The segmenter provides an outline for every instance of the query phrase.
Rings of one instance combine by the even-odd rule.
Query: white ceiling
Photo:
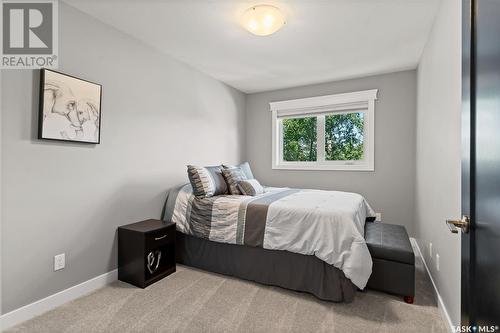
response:
[[[151,0],[64,0],[69,4],[146,43],[240,90],[248,93],[330,81],[416,68],[439,6],[440,0],[290,0],[286,1],[198,0],[155,1]],[[273,4],[284,10],[287,16],[287,24],[279,31],[271,36],[261,37],[252,35],[238,25],[238,19],[244,10],[258,3]]]

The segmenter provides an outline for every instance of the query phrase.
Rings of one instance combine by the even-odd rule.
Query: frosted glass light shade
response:
[[[283,13],[277,7],[270,5],[256,5],[246,10],[242,16],[241,21],[242,26],[251,33],[260,36],[266,36],[271,34],[279,30],[285,23],[285,17]]]

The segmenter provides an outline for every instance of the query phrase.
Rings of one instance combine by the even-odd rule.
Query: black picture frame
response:
[[[90,144],[100,144],[101,140],[102,104],[102,85],[97,83],[74,76],[49,69],[43,68],[40,71],[39,106],[38,133],[38,139],[43,140]],[[88,92],[83,95],[79,95],[79,91],[73,92],[79,85],[84,90],[88,90],[92,89],[99,93],[97,97]],[[83,124],[87,121],[93,126],[86,126],[88,129],[86,134]],[[48,122],[51,122],[52,125],[48,131]],[[49,96],[52,100],[45,99]],[[59,131],[58,125],[62,126]]]

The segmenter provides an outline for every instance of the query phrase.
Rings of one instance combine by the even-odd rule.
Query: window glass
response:
[[[282,120],[283,130],[283,161],[317,161],[317,117],[305,117],[303,118],[291,118]]]
[[[325,115],[325,160],[334,161],[355,161],[364,159],[364,112],[357,112],[355,113]]]

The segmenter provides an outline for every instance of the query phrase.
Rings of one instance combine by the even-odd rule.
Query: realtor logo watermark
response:
[[[23,1],[1,0],[1,6],[2,28],[1,37],[2,55],[0,68],[7,69],[22,69],[51,68],[57,68],[58,38],[58,5],[57,0],[39,0]]]

